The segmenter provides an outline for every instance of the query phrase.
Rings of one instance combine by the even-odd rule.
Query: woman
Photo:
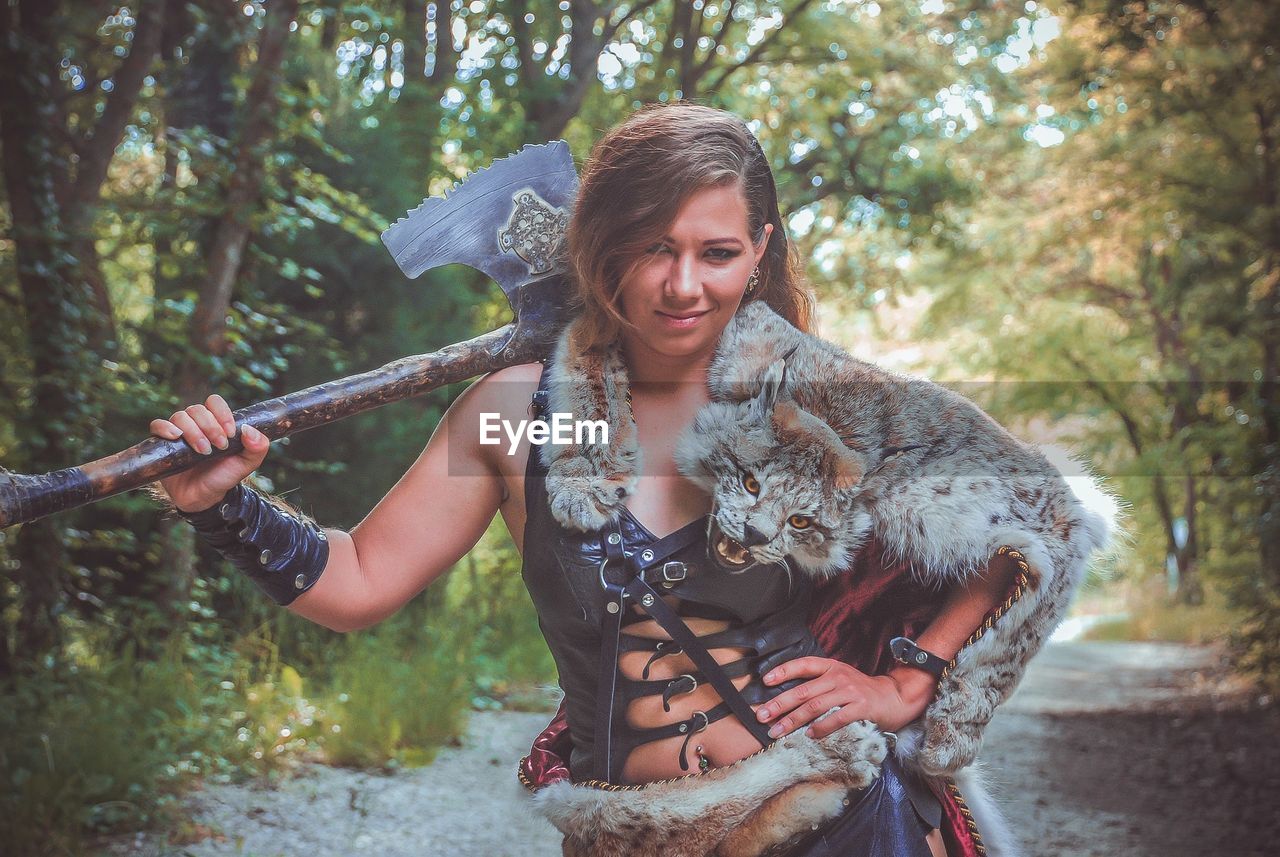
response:
[[[706,371],[721,332],[744,301],[763,300],[801,329],[808,328],[809,305],[794,270],[770,170],[758,143],[740,120],[721,111],[681,102],[641,109],[599,141],[586,165],[566,244],[581,307],[574,346],[586,354],[613,344],[631,380],[630,411],[645,465],[629,496],[621,538],[650,542],[697,531],[710,510],[710,497],[678,474],[672,459],[673,440],[707,401]],[[289,610],[337,631],[365,628],[390,615],[460,559],[477,541],[498,510],[525,559],[525,572],[562,676],[571,730],[558,732],[571,759],[608,771],[616,782],[645,783],[685,775],[694,750],[677,725],[715,708],[723,696],[706,683],[657,700],[655,693],[631,699],[617,729],[619,739],[644,733],[668,736],[636,742],[615,760],[616,744],[592,755],[585,736],[604,702],[598,700],[599,633],[561,610],[570,588],[540,599],[539,568],[558,561],[545,545],[568,543],[546,514],[539,455],[524,438],[510,455],[504,446],[481,444],[481,414],[519,423],[547,384],[542,364],[528,364],[489,374],[467,389],[449,408],[415,464],[352,532],[319,528],[283,514],[238,483],[261,464],[270,446],[267,437],[245,425],[242,453],[162,481],[173,502],[215,546]],[[880,674],[867,674],[840,660],[811,654],[772,664],[766,675],[736,674],[734,686],[755,688],[751,709],[773,738],[804,728],[818,739],[862,718],[891,733],[920,718],[934,696],[938,678],[922,669],[890,664],[878,650],[870,654]],[[916,627],[915,645],[948,662],[1009,592],[1013,570],[994,563],[991,574],[935,598]],[[155,436],[184,439],[200,453],[224,447],[237,430],[226,401],[215,395],[150,425]],[[713,722],[695,720],[697,766],[705,769],[727,766],[760,750],[759,727],[725,712]],[[686,677],[693,667],[685,653],[664,654],[656,641],[647,649],[615,651],[617,682]],[[787,853],[853,853],[865,835],[841,817]],[[945,854],[937,807],[923,809],[916,800],[918,841],[895,847],[893,854]],[[736,620],[726,612],[704,611],[685,620],[697,636],[730,630]],[[659,623],[635,615],[628,634],[661,642],[671,637]],[[728,644],[710,650],[716,661],[727,665],[744,651]],[[576,550],[595,537],[602,551],[609,542],[602,528],[581,538]],[[574,781],[592,777],[574,761]],[[440,495],[451,498],[447,509],[432,502]]]

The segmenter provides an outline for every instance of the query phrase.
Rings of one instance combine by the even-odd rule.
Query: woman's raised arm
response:
[[[446,412],[417,460],[360,524],[348,531],[324,529],[329,555],[316,582],[289,603],[287,608],[332,630],[347,631],[370,626],[393,613],[454,564],[480,539],[506,495],[494,447],[479,444],[480,412],[499,412],[504,418],[523,410],[533,386],[509,381],[526,379],[531,373],[524,367],[514,367],[482,378],[461,394]],[[248,427],[243,433],[246,452],[162,482],[179,510],[194,511],[210,506],[263,461],[269,443]],[[229,407],[217,396],[163,420],[152,421],[151,433],[168,438],[182,437],[199,451],[225,444],[226,435],[235,431]],[[524,394],[526,400],[518,405],[512,398]]]

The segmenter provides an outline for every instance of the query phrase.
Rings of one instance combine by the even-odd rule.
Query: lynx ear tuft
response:
[[[766,421],[771,413],[785,386],[786,374],[786,365],[783,358],[775,361],[766,369],[761,378],[761,388],[752,401],[752,416],[759,421]]]

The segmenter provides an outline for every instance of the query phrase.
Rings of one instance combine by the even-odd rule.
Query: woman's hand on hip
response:
[[[839,660],[819,657],[803,657],[783,663],[765,675],[764,684],[772,686],[796,679],[809,680],[779,695],[756,710],[760,722],[771,723],[770,736],[780,737],[812,722],[809,735],[820,739],[856,720],[872,720],[884,731],[896,731],[919,717],[927,707],[932,697],[932,684],[927,685],[929,693],[922,693],[919,682],[911,682],[905,686],[892,675],[870,676]],[[833,708],[839,708],[828,716],[822,716]]]
[[[243,450],[236,455],[223,457],[161,480],[161,484],[177,508],[183,511],[194,512],[212,507],[234,486],[260,466],[270,446],[270,440],[251,426],[243,425],[240,432]],[[214,448],[225,449],[236,432],[236,424],[231,409],[220,395],[215,394],[208,397],[203,404],[194,404],[173,414],[167,419],[151,420],[150,431],[152,435],[170,440],[182,439],[198,453],[208,456]]]

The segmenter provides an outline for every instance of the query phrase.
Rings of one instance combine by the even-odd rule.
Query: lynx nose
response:
[[[749,524],[744,524],[744,535],[743,544],[748,547],[757,546],[768,542],[769,538],[756,528]]]

